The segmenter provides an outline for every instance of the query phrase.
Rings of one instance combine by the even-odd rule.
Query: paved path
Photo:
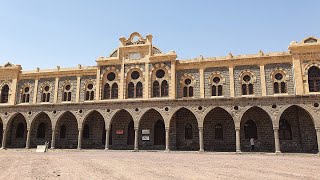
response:
[[[0,150],[0,179],[206,179],[311,179],[320,179],[320,157],[315,155],[303,154],[286,154],[282,155],[266,154],[246,154],[224,153],[210,153],[184,152],[142,152],[120,151],[88,150],[57,150],[46,153],[36,153],[34,149],[30,150],[11,150]]]

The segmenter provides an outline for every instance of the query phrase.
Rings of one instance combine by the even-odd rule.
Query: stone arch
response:
[[[274,152],[274,134],[272,120],[269,114],[263,109],[259,107],[255,106],[253,106],[246,110],[242,116],[241,115],[240,128],[241,150],[244,151],[249,151],[250,149],[250,139],[246,139],[245,137],[245,133],[249,133],[244,131],[245,130],[246,122],[251,120],[256,124],[257,128],[257,139],[255,139],[255,147],[256,151],[269,152]]]
[[[120,109],[114,113],[111,119],[109,126],[109,148],[112,149],[133,149],[134,139],[134,117],[131,112],[130,114],[130,110],[122,109]]]
[[[75,115],[75,114],[70,111],[66,111],[61,114],[58,119],[55,126],[55,130],[56,148],[71,148],[69,149],[77,148],[78,142],[78,133],[79,121]],[[66,130],[65,135],[66,136],[61,136],[61,131],[63,128],[64,126]]]
[[[207,151],[226,151],[235,152],[236,143],[235,134],[235,127],[233,118],[229,112],[224,109],[220,107],[214,107],[216,108],[211,109],[206,115],[204,119],[203,125],[204,131],[203,129],[204,137],[204,149]],[[220,138],[220,134],[221,132],[221,136]]]
[[[159,149],[164,150],[165,148],[165,122],[163,117],[160,112],[154,109],[155,108],[151,108],[144,112],[140,119],[139,124],[139,149]],[[159,129],[161,131],[157,131],[157,134],[155,134],[155,124],[159,121],[163,124],[163,128]],[[163,140],[163,143],[162,143],[158,145],[155,144],[156,140]],[[142,140],[142,137],[149,137],[149,140]]]
[[[84,135],[81,137],[83,138],[82,145],[83,148],[104,148],[106,135],[105,120],[103,116],[100,112],[96,110],[92,110],[85,116],[83,121],[81,124],[81,126],[83,130],[83,135],[85,132],[84,128],[87,124],[88,130],[88,136],[86,139]]]
[[[318,152],[317,137],[315,127],[314,119],[309,111],[302,107],[298,105],[291,105],[283,109],[279,115],[278,121],[280,143],[282,152],[295,152],[314,153]],[[285,131],[286,131],[281,123],[279,123],[282,120],[286,120],[289,125],[290,131],[292,136],[288,138]]]
[[[34,117],[31,123],[30,130],[30,146],[31,148],[35,148],[38,145],[42,145],[46,143],[44,142],[50,142],[52,138],[52,124],[51,119],[48,114],[44,112],[40,112]],[[44,138],[40,138],[37,136],[38,130],[38,128],[42,122],[45,126],[45,136]]]
[[[188,108],[184,107],[180,107],[178,110],[174,111],[174,113],[171,118],[170,123],[169,133],[170,139],[170,149],[185,150],[199,150],[199,136],[198,119],[196,115],[193,111]],[[185,126],[189,123],[192,127],[192,139],[185,139]]]
[[[25,117],[22,113],[14,113],[16,114],[12,115],[7,124],[7,141],[6,143],[8,148],[22,148],[26,147],[27,132],[28,126],[28,122]],[[22,136],[16,137],[18,136],[16,135],[21,133],[17,132],[18,128],[24,132],[21,132]],[[24,127],[20,129],[19,126]]]

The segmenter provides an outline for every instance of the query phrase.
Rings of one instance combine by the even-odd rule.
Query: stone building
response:
[[[80,65],[75,68],[60,68],[45,70],[23,71],[21,66],[8,63],[0,67],[0,128],[4,129],[0,136],[1,148],[32,148],[47,141],[51,143],[51,148],[79,148],[128,149],[137,150],[141,149],[215,151],[250,151],[249,138],[256,138],[256,151],[269,152],[301,152],[318,153],[320,146],[320,38],[309,37],[299,42],[290,42],[289,52],[265,53],[261,51],[256,54],[235,56],[231,54],[224,57],[205,58],[201,56],[191,60],[178,60],[175,52],[164,53],[157,47],[152,44],[152,35],[142,36],[136,32],[127,37],[120,37],[120,46],[107,57],[98,57],[96,66],[84,67]]]

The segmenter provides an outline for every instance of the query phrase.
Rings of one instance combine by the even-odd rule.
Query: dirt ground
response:
[[[138,152],[124,151],[84,150],[79,151],[75,150],[56,150],[45,153],[36,153],[34,149],[30,150],[18,149],[12,149],[8,150],[0,150],[0,179],[320,179],[320,159],[317,155],[301,154],[284,154],[280,155],[270,154],[260,154],[210,153],[186,152],[150,152],[142,151]]]

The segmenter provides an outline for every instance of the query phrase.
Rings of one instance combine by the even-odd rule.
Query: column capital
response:
[[[320,132],[320,127],[315,127],[315,130],[318,132]]]
[[[203,131],[204,128],[202,127],[198,127],[199,131]]]
[[[237,131],[240,131],[240,127],[235,127],[236,132]]]

